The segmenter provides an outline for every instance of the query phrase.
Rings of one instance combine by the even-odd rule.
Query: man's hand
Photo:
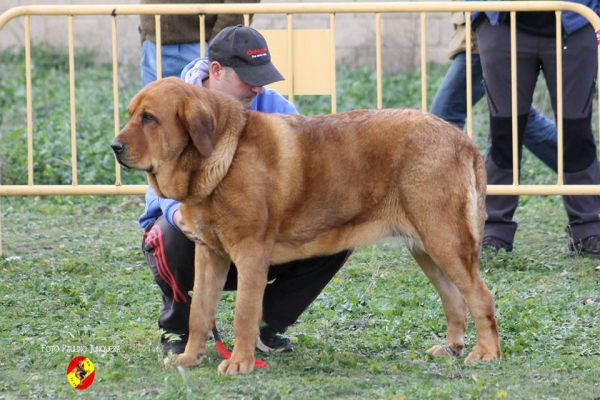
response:
[[[203,241],[193,233],[193,232],[189,227],[184,224],[182,216],[180,210],[177,210],[173,215],[173,221],[175,224],[187,238],[194,242],[201,244],[203,244]]]

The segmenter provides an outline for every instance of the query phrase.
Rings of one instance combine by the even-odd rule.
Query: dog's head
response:
[[[167,78],[149,84],[132,99],[128,108],[129,121],[112,142],[111,146],[119,163],[125,167],[147,172],[151,183],[159,195],[166,192],[156,181],[165,183],[175,179],[185,171],[189,172],[198,168],[203,159],[210,157],[216,143],[218,134],[228,122],[226,120],[232,108],[239,114],[243,114],[244,110],[241,103],[204,88],[188,84],[177,78]]]
[[[188,145],[190,138],[201,156],[208,157],[213,152],[212,138],[216,123],[216,116],[211,106],[212,95],[205,94],[206,89],[191,86],[176,78],[167,78],[149,84],[132,99],[128,108],[129,121],[112,142],[111,146],[119,163],[125,167],[153,173],[161,164],[177,158]]]

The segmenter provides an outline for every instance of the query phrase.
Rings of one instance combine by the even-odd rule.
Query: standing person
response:
[[[157,283],[162,291],[162,304],[158,324],[164,333],[161,340],[164,351],[176,354],[183,353],[187,342],[190,305],[189,291],[193,289],[195,239],[183,223],[177,200],[158,198],[152,189],[148,188],[146,195],[146,210],[138,221],[145,231],[142,247],[145,257]],[[297,114],[296,108],[276,92],[262,86],[284,79],[271,62],[266,41],[255,29],[239,25],[223,29],[210,44],[209,58],[197,59],[187,67],[184,74],[188,83],[196,84],[238,98],[248,109],[270,113]],[[290,340],[280,335],[297,320],[345,263],[351,251],[344,251],[335,255],[312,258],[288,263],[284,266],[271,266],[263,303],[263,322],[256,348],[264,352],[282,352],[293,351]],[[232,263],[225,286],[225,290],[235,290],[237,283],[237,271]],[[173,333],[178,336],[177,340],[169,340]]]
[[[564,181],[566,185],[581,184],[600,184],[600,170],[591,122],[593,98],[598,65],[596,36],[593,27],[583,16],[572,12],[562,11],[562,46],[563,78]],[[485,160],[489,184],[512,184],[512,143],[510,24],[508,13],[487,12],[473,14],[490,112],[490,125],[491,139]],[[517,47],[517,106],[519,143],[524,136],[535,87],[539,72],[543,71],[555,114],[556,108],[557,82],[555,11],[545,12],[520,12],[516,13]],[[563,200],[568,218],[567,232],[569,237],[568,252],[600,257],[600,196],[564,196]],[[488,196],[486,203],[487,218],[484,233],[483,246],[496,251],[500,249],[511,250],[517,225],[512,219],[518,202],[518,196]],[[598,0],[582,0],[576,1],[598,12]]]
[[[449,45],[452,62],[433,100],[431,113],[463,129],[465,124],[467,109],[466,80],[467,69],[466,62],[466,30],[464,12],[453,12],[451,18],[455,29]],[[523,144],[537,157],[556,173],[557,170],[557,140],[555,124],[532,107],[530,111]],[[485,95],[485,88],[483,82],[483,75],[476,37],[472,34],[471,57],[472,107]]]
[[[200,49],[199,16],[195,15],[161,15],[161,43],[162,77],[179,76],[183,68],[192,60],[200,56]],[[139,28],[142,44],[142,52],[140,60],[142,87],[156,80],[156,35],[154,15],[141,15]],[[225,27],[243,24],[243,14],[208,14],[205,18],[205,36],[208,43]],[[201,2],[193,0],[140,0],[140,4],[218,4],[241,3],[257,3],[261,0],[206,0]]]

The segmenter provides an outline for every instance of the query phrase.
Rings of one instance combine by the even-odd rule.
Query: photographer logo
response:
[[[84,390],[91,386],[95,377],[95,369],[94,365],[90,359],[81,355],[73,358],[70,362],[67,368],[67,378],[70,384],[77,390]]]

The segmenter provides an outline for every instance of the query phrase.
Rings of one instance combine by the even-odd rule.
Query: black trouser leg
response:
[[[187,292],[193,289],[194,273],[194,251],[195,245],[184,235],[172,226],[161,216],[156,222],[147,227],[142,245],[142,249],[149,267],[153,274],[155,280],[162,292],[162,306],[158,321],[158,326],[168,332],[187,335],[191,300]]]
[[[289,262],[271,267],[268,274],[269,283],[266,288],[263,300],[263,313],[262,320],[278,333],[283,333],[291,325],[297,321],[300,316],[316,298],[345,263],[352,251],[348,250],[333,255],[317,257]],[[237,283],[236,268],[233,264],[224,290],[235,290]]]
[[[564,171],[564,181],[565,185],[589,184],[600,184],[600,168],[596,154],[596,147],[591,128],[591,113],[587,118],[577,119],[564,119]],[[578,242],[592,235],[597,235],[600,231],[600,221],[598,213],[600,209],[600,196],[563,196],[563,202],[569,219],[567,230],[574,241]]]
[[[302,313],[306,310],[345,263],[352,251],[344,251],[334,255],[311,258],[271,267],[268,280],[275,279],[272,283],[268,284],[265,293],[263,305],[263,321],[276,331],[282,333],[299,318]]]
[[[160,328],[172,333],[187,334],[190,308],[190,299],[188,292],[193,289],[194,275],[194,243],[179,231],[170,225],[161,217],[147,228],[142,246],[149,267],[162,292],[162,306],[158,322]],[[343,251],[338,254],[295,261],[271,267],[268,276],[269,283],[266,288],[263,303],[263,320],[277,332],[283,332],[298,319],[344,264],[352,251]],[[232,263],[224,289],[229,290],[237,290],[237,269]]]
[[[486,153],[485,162],[488,179],[488,184],[497,185],[511,185],[513,180],[512,135],[512,118],[507,118],[490,116],[491,138]],[[487,217],[484,229],[484,236],[496,236],[509,243],[513,243],[514,238],[517,228],[517,223],[512,220],[518,204],[518,196],[496,195],[486,197],[486,209]],[[518,117],[519,166],[522,153],[522,138],[527,124],[528,114]]]

